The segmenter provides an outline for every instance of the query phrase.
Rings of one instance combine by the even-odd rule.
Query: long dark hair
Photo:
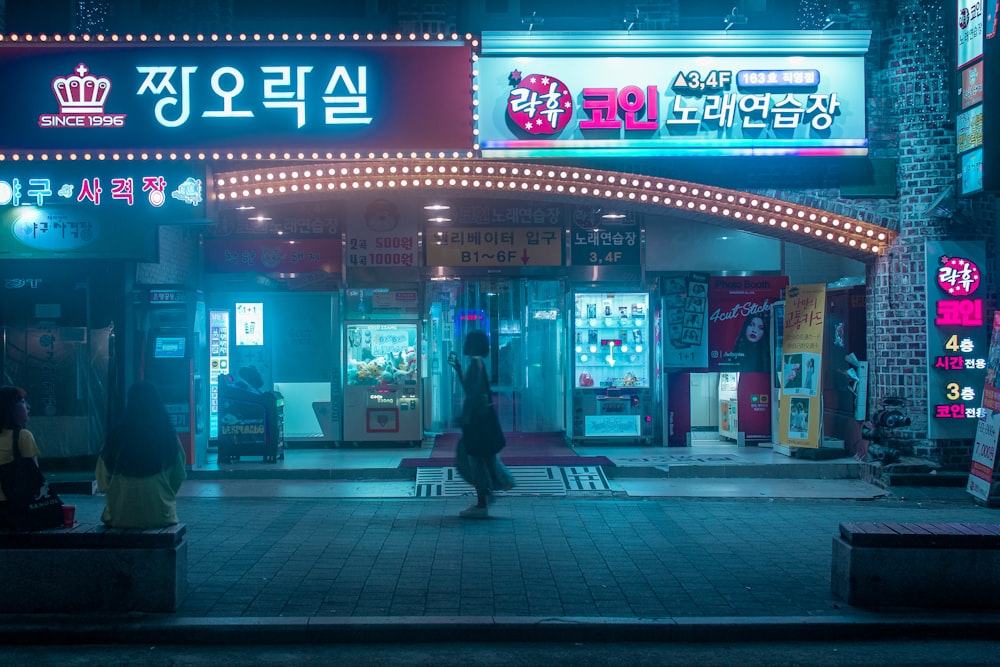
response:
[[[733,350],[737,354],[736,361],[742,371],[765,372],[769,371],[770,361],[769,317],[761,314],[756,314],[745,317]],[[751,326],[754,320],[759,320],[763,331],[762,338],[755,343],[750,341],[747,337],[747,331]]]
[[[179,448],[177,436],[156,386],[147,381],[138,381],[130,387],[124,412],[121,419],[108,435],[101,457],[110,472],[133,476],[149,476],[167,469],[177,460]]]
[[[26,397],[26,393],[23,389],[13,386],[4,386],[0,388],[0,430],[13,429],[20,424],[15,423],[14,406]]]

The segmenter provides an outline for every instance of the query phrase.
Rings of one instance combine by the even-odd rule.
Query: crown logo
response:
[[[89,74],[89,70],[85,64],[81,63],[73,71],[77,74],[53,79],[52,88],[59,105],[61,114],[103,114],[105,103],[111,89],[111,80],[105,77],[97,77]]]

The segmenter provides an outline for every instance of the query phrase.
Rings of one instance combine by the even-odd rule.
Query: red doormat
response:
[[[579,456],[569,445],[563,432],[552,432],[550,433],[506,433],[507,445],[500,455],[501,461],[509,466],[542,465],[565,466],[613,466],[611,460],[603,456]],[[441,467],[453,465],[457,443],[461,433],[445,433],[436,436],[431,456],[427,458],[406,458],[401,460],[400,467]]]

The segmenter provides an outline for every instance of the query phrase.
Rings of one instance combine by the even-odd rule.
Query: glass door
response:
[[[461,356],[463,338],[469,330],[482,329],[489,334],[491,350],[486,361],[502,426],[506,432],[551,432],[565,430],[565,395],[564,286],[561,280],[530,280],[519,278],[493,278],[482,280],[428,282],[428,361],[430,366],[426,422],[431,430],[437,432],[456,431],[463,398],[461,388],[445,361],[452,350]]]

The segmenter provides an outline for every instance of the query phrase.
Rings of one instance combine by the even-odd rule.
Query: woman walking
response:
[[[463,435],[458,444],[456,454],[456,466],[460,474],[476,489],[477,503],[460,512],[461,518],[476,519],[488,518],[488,500],[493,490],[508,490],[514,486],[514,480],[508,469],[499,461],[498,454],[504,443],[503,435],[492,404],[492,392],[484,359],[490,353],[489,340],[484,330],[475,330],[466,334],[462,353],[470,358],[464,374],[457,356],[453,352],[449,357],[448,363],[455,371],[464,391],[463,409],[460,421]]]

